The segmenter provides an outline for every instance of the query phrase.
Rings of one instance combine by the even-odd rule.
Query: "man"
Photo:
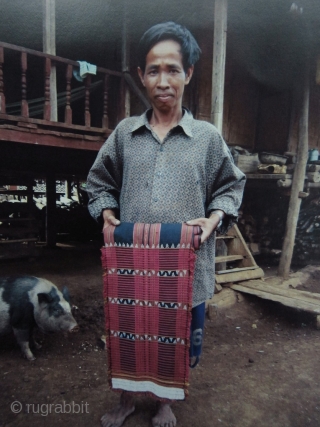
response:
[[[138,74],[153,107],[141,116],[128,118],[120,123],[101,149],[88,177],[89,208],[91,215],[97,219],[102,218],[105,226],[121,224],[119,220],[129,222],[159,223],[177,223],[186,222],[190,225],[198,225],[202,228],[201,246],[198,252],[193,285],[193,307],[198,306],[213,295],[214,275],[215,231],[219,225],[224,233],[237,218],[237,212],[241,202],[245,178],[242,172],[234,165],[229,150],[214,126],[206,122],[195,120],[187,109],[182,107],[182,99],[185,87],[190,82],[200,51],[198,44],[187,29],[172,22],[154,25],[145,33],[140,41]],[[103,416],[102,421],[103,427],[120,427],[128,415],[134,411],[134,402],[132,396],[123,391],[118,407]],[[154,427],[172,427],[176,425],[176,420],[168,403],[159,403],[159,411],[152,421]]]

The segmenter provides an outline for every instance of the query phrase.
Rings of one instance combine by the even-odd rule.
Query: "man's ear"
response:
[[[187,69],[185,77],[185,85],[188,85],[192,77],[194,71],[194,67],[193,65]]]
[[[144,73],[140,67],[137,68],[137,69],[139,77],[140,77],[141,82],[143,86],[145,86],[144,79]]]

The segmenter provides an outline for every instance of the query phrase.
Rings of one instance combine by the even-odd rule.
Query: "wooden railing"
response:
[[[65,77],[63,97],[63,102],[64,112],[64,121],[60,121],[61,125],[73,127],[73,112],[71,103],[72,97],[72,88],[73,70],[79,68],[78,62],[64,58],[10,44],[4,42],[0,42],[0,119],[12,119],[15,114],[11,115],[7,113],[8,108],[5,95],[6,91],[5,60],[7,53],[11,55],[16,51],[15,55],[20,54],[21,74],[21,91],[20,112],[19,116],[26,119],[30,118],[29,109],[29,105],[32,101],[27,99],[27,95],[30,91],[28,85],[27,73],[29,60],[36,57],[43,61],[44,78],[43,97],[37,99],[42,103],[43,117],[36,120],[29,120],[41,124],[54,124],[50,119],[51,111],[50,86],[50,80],[51,68],[54,66],[64,67],[65,71]],[[123,78],[123,73],[100,67],[97,67],[97,78],[94,80],[100,80],[103,87],[102,105],[100,106],[101,120],[101,130],[106,130],[109,126],[108,108],[110,77]],[[91,115],[90,94],[92,86],[91,81],[91,77],[89,74],[84,80],[84,117],[83,121],[85,129],[91,127]],[[59,85],[61,88],[63,82],[59,81]],[[39,86],[39,81],[35,85]]]

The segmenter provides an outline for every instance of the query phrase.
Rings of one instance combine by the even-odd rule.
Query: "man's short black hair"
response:
[[[138,56],[139,66],[143,72],[145,71],[146,61],[146,57],[148,53],[153,47],[156,44],[161,41],[168,40],[172,40],[176,41],[180,44],[184,69],[185,71],[197,62],[200,56],[201,50],[198,45],[198,44],[193,36],[187,28],[171,21],[163,23],[157,24],[153,26],[145,32],[140,40],[138,47]]]

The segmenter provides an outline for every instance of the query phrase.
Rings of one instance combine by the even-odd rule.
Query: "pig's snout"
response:
[[[71,333],[75,333],[79,331],[79,327],[80,326],[76,325],[74,326],[70,329],[69,330],[68,332]]]

